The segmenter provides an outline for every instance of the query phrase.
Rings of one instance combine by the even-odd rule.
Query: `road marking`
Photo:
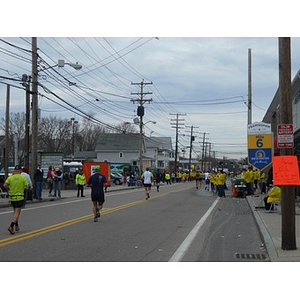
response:
[[[198,222],[176,251],[170,259],[169,262],[177,262],[181,261],[184,256],[185,255],[194,239],[210,214],[221,198],[219,196],[203,216]]]
[[[93,214],[90,214],[73,219],[45,227],[22,234],[18,233],[8,238],[0,240],[0,248],[5,246],[25,240],[31,238],[53,231],[69,226],[85,221],[93,217]],[[160,198],[166,195],[180,191],[186,190],[191,188],[186,188],[172,191],[155,196],[150,199],[146,200],[145,199],[132,202],[118,206],[110,208],[105,208],[101,211],[101,215],[105,215],[137,205],[145,203],[155,199]],[[50,206],[54,206],[54,204]],[[79,201],[81,200],[76,200]],[[60,204],[55,204],[58,205]]]
[[[84,199],[79,199],[67,201],[46,204],[44,205],[34,206],[36,207],[23,208],[22,211],[23,212],[31,210],[34,210],[42,208],[46,208],[63,205],[70,204],[78,202],[88,201],[87,200],[91,202],[91,200],[90,198],[86,198]],[[0,215],[9,214],[13,213],[12,212],[11,210],[8,211],[0,212]],[[108,196],[107,193],[105,198],[113,196],[118,194],[120,194],[116,192],[114,193],[110,193]],[[126,194],[128,193],[133,191],[126,191],[122,194]]]

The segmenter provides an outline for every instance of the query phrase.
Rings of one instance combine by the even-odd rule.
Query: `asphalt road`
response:
[[[196,190],[194,182],[161,186],[159,194],[153,187],[150,200],[145,200],[144,189],[138,189],[106,193],[105,207],[102,211],[102,215],[98,223],[93,222],[92,205],[88,197],[84,198],[70,198],[27,205],[21,214],[20,221],[21,231],[11,236],[6,229],[10,223],[12,212],[10,207],[1,209],[0,214],[1,231],[0,236],[0,261],[78,261],[121,262],[126,261],[135,262],[142,261],[146,262],[163,261],[169,261],[185,239],[217,198],[210,193],[202,189]],[[194,255],[189,255],[191,261],[195,259]]]
[[[243,198],[221,198],[217,207],[214,211],[211,217],[211,222],[207,231],[205,241],[202,245],[201,253],[198,260],[200,261],[229,262],[248,262],[261,261],[259,262],[269,261],[269,258],[259,231],[251,210],[247,201]]]
[[[203,188],[196,189],[194,182],[160,186],[160,193],[153,187],[151,193],[151,198],[146,200],[143,188],[111,192],[106,194],[106,202],[99,222],[93,222],[92,204],[88,196],[81,198],[75,197],[30,204],[22,211],[20,221],[21,231],[11,236],[6,229],[11,222],[12,210],[11,206],[0,210],[0,261],[59,262],[69,261],[74,262],[94,261],[99,262],[152,262],[185,261],[193,262],[202,261],[267,261],[266,253],[255,223],[245,199],[230,198],[220,199]],[[255,255],[249,258],[247,254]]]

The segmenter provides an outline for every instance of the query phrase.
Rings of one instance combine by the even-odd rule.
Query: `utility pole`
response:
[[[192,143],[194,139],[193,132],[193,126],[191,126],[191,130],[190,145],[189,160],[189,181],[191,177],[190,176],[191,163],[192,149]]]
[[[25,166],[29,169],[29,144],[30,120],[30,86],[29,81],[30,83],[31,78],[25,74],[23,74],[22,79],[22,84],[26,89],[26,109],[25,128]]]
[[[8,172],[9,156],[9,121],[10,95],[10,85],[7,85],[6,100],[6,112],[5,131],[5,160],[4,158],[5,164],[5,180],[8,176]]]
[[[139,148],[139,159],[140,175],[142,175],[143,169],[143,154],[142,156],[143,150],[143,128],[144,104],[147,102],[151,103],[152,99],[144,99],[144,95],[151,94],[153,93],[151,92],[144,92],[144,86],[146,85],[153,84],[152,82],[148,83],[144,82],[144,78],[140,83],[135,83],[131,82],[131,85],[139,85],[141,88],[141,92],[135,93],[131,93],[131,95],[137,95],[141,97],[138,99],[131,99],[132,103],[138,102],[139,104],[137,111],[137,114],[140,118],[140,124],[139,122],[140,127],[140,131]]]
[[[293,124],[292,111],[291,82],[291,61],[290,38],[284,37],[286,38],[279,38],[279,86],[281,94],[280,119],[282,124]],[[295,216],[295,186],[281,186],[281,199],[282,221],[282,241],[281,248],[284,250],[295,250],[296,248]],[[280,148],[280,155],[293,155],[293,148]]]
[[[31,152],[32,156],[31,161],[31,175],[33,186],[33,191],[35,191],[35,181],[34,174],[35,170],[37,167],[38,151],[37,146],[38,148],[38,117],[37,113],[38,107],[38,80],[37,57],[37,39],[36,37],[32,37],[32,145]]]
[[[208,143],[209,147],[209,168],[211,171],[212,166],[211,157],[211,142]]]
[[[205,137],[206,133],[204,131],[203,135],[203,139],[202,152],[202,159],[201,166],[201,170],[204,171],[203,169],[204,167],[204,157],[205,143]]]
[[[192,124],[191,128],[190,139],[190,145],[189,160],[189,179],[190,177],[191,164],[192,150],[192,144],[195,139],[195,137],[193,135],[193,130],[194,128],[198,128],[199,127],[194,127]]]
[[[252,64],[251,49],[248,49],[248,125],[251,124],[252,124]]]
[[[184,122],[184,119],[179,119],[179,115],[184,116],[187,114],[178,114],[180,113],[174,114],[170,113],[170,115],[176,115],[176,119],[171,119],[172,122],[174,122],[175,120],[176,123],[171,123],[172,127],[171,125],[172,128],[176,128],[176,133],[175,150],[175,160],[174,169],[175,177],[177,174],[177,168],[178,150],[178,130],[183,128],[184,127],[179,127],[185,125],[182,123],[178,123],[180,122]]]

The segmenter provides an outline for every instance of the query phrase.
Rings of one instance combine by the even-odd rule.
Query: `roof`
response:
[[[107,133],[104,133],[100,134],[97,142],[95,152],[102,151],[109,151],[113,150],[118,151],[133,151],[131,150],[137,151],[139,148],[139,144],[140,138],[139,134],[129,133],[125,134]]]
[[[168,150],[172,150],[172,141],[171,137],[151,137],[149,138],[145,138],[146,149],[147,148],[156,148]]]

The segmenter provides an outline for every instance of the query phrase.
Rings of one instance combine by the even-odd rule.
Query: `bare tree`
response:
[[[127,122],[123,122],[117,125],[115,125],[116,131],[117,133],[121,133],[125,134],[126,133],[137,133],[138,131],[137,126],[131,123]]]
[[[18,151],[17,156],[17,162],[15,163],[21,164],[24,162],[25,150],[24,144],[25,134],[25,113],[21,113],[17,112],[19,113],[12,113],[10,114],[9,125],[9,138],[10,142],[9,157],[9,161],[13,161],[15,150],[17,146]],[[5,130],[5,118],[2,118],[1,123],[1,129]]]
[[[105,128],[99,125],[93,124],[90,120],[84,119],[81,126],[80,127],[81,129],[76,136],[76,141],[79,143],[80,147],[79,146],[80,151],[93,151],[95,150],[99,135],[102,133],[106,132]]]
[[[40,120],[39,125],[39,148],[45,151],[54,152],[62,152],[65,154],[70,154],[72,151],[71,147],[72,143],[71,144],[72,138],[72,129],[70,125],[69,120],[65,119],[58,119],[57,117],[49,116],[50,117],[45,117]]]

